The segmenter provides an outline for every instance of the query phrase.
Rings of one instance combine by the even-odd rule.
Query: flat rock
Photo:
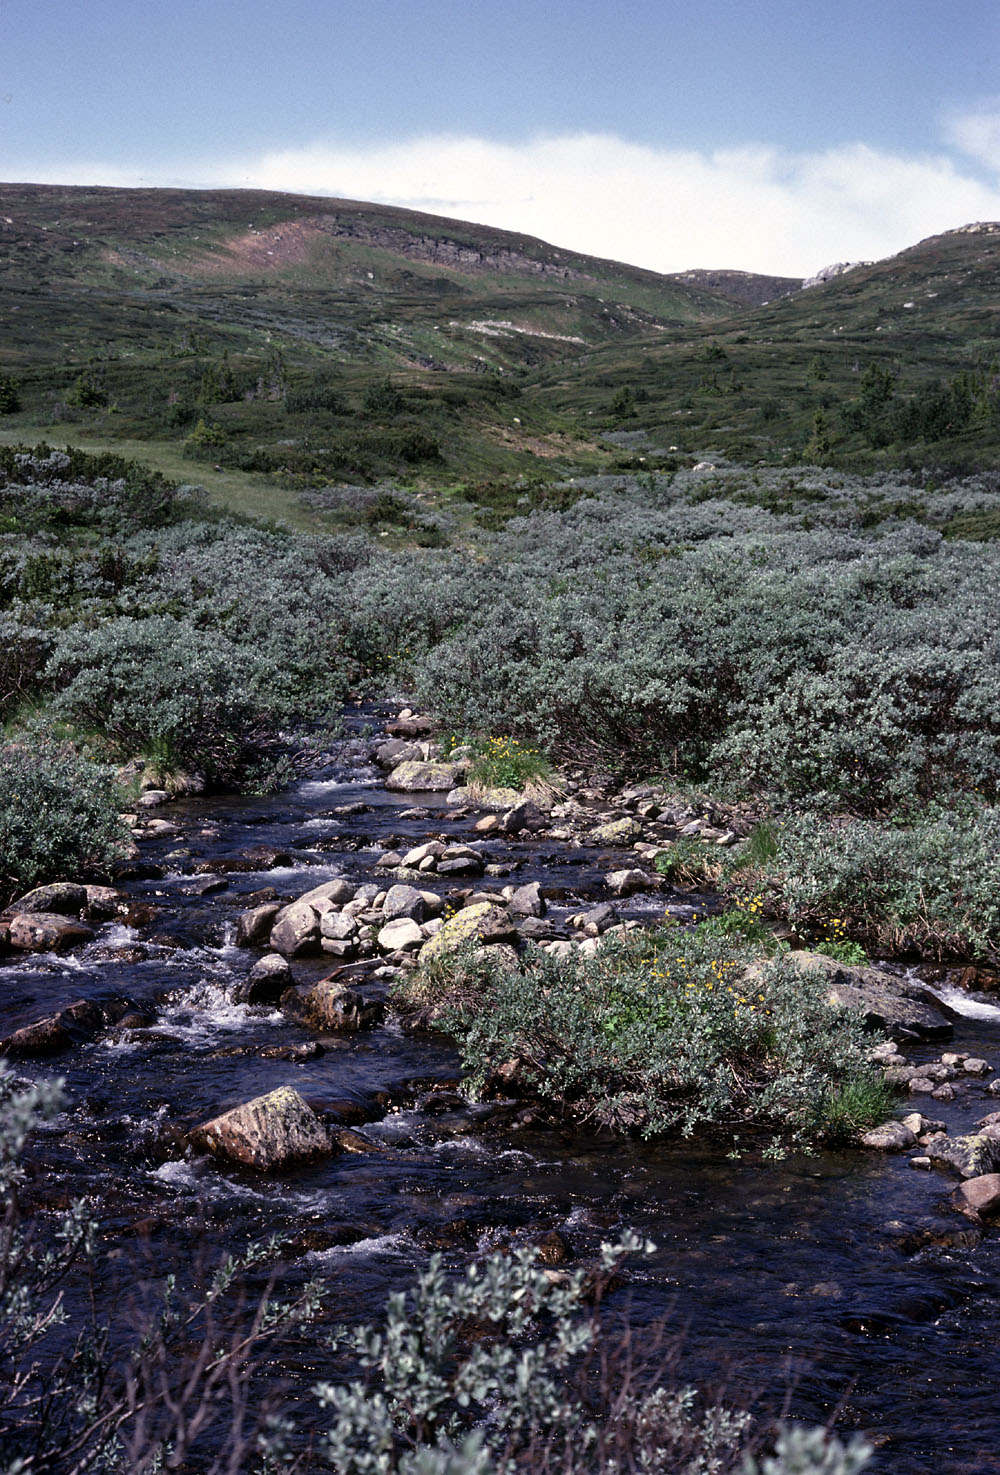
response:
[[[452,790],[457,784],[460,771],[459,765],[411,760],[398,764],[385,779],[385,787],[391,791],[412,792],[428,791],[445,792]]]
[[[284,1086],[241,1105],[194,1128],[188,1135],[188,1140],[195,1149],[205,1151],[214,1157],[239,1163],[264,1171],[316,1159],[330,1154],[333,1149],[331,1138],[322,1121],[295,1089]]]
[[[8,944],[13,948],[26,951],[60,951],[68,949],[93,939],[95,933],[89,926],[60,914],[40,912],[17,913],[11,916],[7,925]]]
[[[895,1038],[926,1039],[949,1038],[953,1033],[953,1028],[932,992],[917,982],[900,978],[873,967],[849,967],[821,954],[793,951],[788,957],[797,967],[824,973],[829,985],[828,997],[831,1004],[860,1009],[870,1027],[884,1030]]]
[[[66,882],[57,882],[35,888],[27,893],[14,904],[16,911],[23,913],[44,913],[78,917],[88,905],[88,888],[81,884]]]

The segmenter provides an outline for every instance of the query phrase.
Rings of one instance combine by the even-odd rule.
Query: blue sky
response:
[[[712,265],[805,274],[831,261],[885,255],[937,230],[1000,215],[1000,7],[995,0],[865,0],[821,5],[804,0],[653,0],[456,3],[452,0],[326,0],[171,0],[0,0],[0,178],[41,182],[253,186],[387,201],[530,232],[560,244],[668,270]]]

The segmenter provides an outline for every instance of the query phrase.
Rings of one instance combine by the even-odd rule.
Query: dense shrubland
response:
[[[803,814],[806,837],[831,836],[814,855],[841,856],[818,889],[843,898],[848,859],[903,843],[937,858],[938,879],[917,904],[870,887],[871,912],[857,903],[857,935],[870,939],[904,934],[930,945],[950,931],[976,952],[997,947],[997,928],[980,904],[980,862],[967,859],[990,824],[1000,778],[1000,641],[993,599],[1000,572],[1000,493],[991,475],[937,488],[928,478],[736,469],[580,479],[549,495],[532,481],[519,496],[457,488],[435,508],[403,489],[384,487],[368,502],[357,488],[315,488],[333,507],[381,506],[432,531],[443,547],[387,548],[364,532],[381,514],[321,537],[219,516],[193,488],[178,488],[130,463],[44,449],[0,456],[0,623],[0,714],[15,727],[30,712],[63,723],[114,762],[138,754],[201,772],[212,784],[254,784],[291,727],[332,715],[347,688],[418,696],[456,733],[501,735],[555,759],[583,760],[624,776],[660,775],[676,786],[752,802],[763,814]],[[794,884],[806,876],[810,837],[790,862],[785,910],[817,920],[822,901],[803,902]],[[483,529],[479,513],[495,504],[504,514],[495,531]],[[936,832],[921,830],[929,805],[946,806]]]

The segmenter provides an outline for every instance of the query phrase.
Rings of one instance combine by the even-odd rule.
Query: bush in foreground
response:
[[[87,871],[106,872],[121,854],[128,837],[120,816],[121,796],[112,770],[91,762],[72,745],[35,728],[17,740],[4,743],[0,749],[0,901],[4,901],[32,887],[52,880],[74,878]]]

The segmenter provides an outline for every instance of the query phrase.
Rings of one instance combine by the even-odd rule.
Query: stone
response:
[[[543,917],[548,910],[538,882],[529,882],[515,890],[508,904],[509,910],[516,916],[539,918]]]
[[[6,924],[9,947],[25,951],[63,951],[93,939],[95,933],[89,926],[60,914],[41,912],[14,913]]]
[[[409,952],[420,948],[424,942],[424,936],[418,923],[410,918],[400,917],[388,923],[379,930],[377,940],[379,948],[387,953],[401,951]]]
[[[436,860],[444,855],[446,847],[442,842],[430,841],[412,848],[404,853],[401,864],[407,868],[419,868],[424,861],[428,859]]]
[[[235,938],[235,944],[239,947],[247,947],[263,945],[269,937],[276,918],[283,908],[277,903],[266,903],[243,911],[237,919]]]
[[[362,994],[333,978],[321,980],[303,993],[283,1001],[289,1011],[309,1027],[324,1032],[354,1032],[373,1027],[381,1021],[384,1013],[382,1001],[365,999]]]
[[[414,792],[425,791],[446,792],[456,787],[460,770],[458,765],[442,763],[411,761],[403,762],[393,769],[385,781],[385,787],[391,791]]]
[[[170,796],[167,791],[159,789],[147,789],[136,801],[137,807],[144,808],[155,808],[161,806],[169,801]]]
[[[986,1130],[980,1132],[952,1137],[941,1134],[928,1140],[926,1144],[927,1153],[937,1164],[952,1168],[962,1177],[968,1179],[996,1173],[1000,1168],[1000,1141]]]
[[[474,827],[477,833],[484,834],[488,834],[496,832],[500,826],[500,819],[498,815],[492,813],[484,816],[477,821]]]
[[[46,913],[78,917],[88,904],[88,888],[81,884],[65,882],[57,882],[35,888],[27,893],[13,904],[17,911],[23,913]]]
[[[355,898],[357,889],[353,884],[341,878],[336,878],[311,889],[297,898],[297,902],[312,905],[323,900],[339,907]]]
[[[964,1060],[963,1069],[966,1074],[982,1076],[989,1073],[990,1067],[984,1059],[973,1057],[969,1057]]]
[[[412,761],[420,758],[420,750],[417,743],[401,738],[390,738],[381,744],[375,749],[374,756],[375,762],[381,767],[389,769],[405,761]]]
[[[861,1140],[863,1145],[876,1150],[898,1152],[914,1146],[917,1140],[916,1135],[911,1127],[900,1121],[886,1121],[862,1136]]]
[[[405,884],[398,884],[389,888],[383,906],[383,914],[387,922],[400,918],[408,918],[418,923],[424,920],[426,907],[422,893],[415,888]]]
[[[650,888],[653,879],[643,871],[633,868],[628,868],[608,873],[604,878],[606,887],[615,895],[623,897]]]
[[[547,918],[529,916],[518,920],[518,931],[521,937],[529,941],[538,942],[546,941],[554,937],[556,929]]]
[[[495,787],[483,787],[478,785],[465,790],[466,801],[481,809],[485,809],[495,813],[509,811],[523,803],[525,797],[521,791],[512,787],[499,786]]]
[[[619,914],[611,903],[601,903],[576,916],[572,920],[572,925],[588,931],[593,928],[591,935],[596,935],[608,929],[619,921]]]
[[[320,931],[321,939],[344,941],[356,937],[359,930],[359,925],[355,917],[344,912],[330,911],[320,916]]]
[[[953,1195],[953,1203],[963,1212],[967,1212],[976,1217],[1000,1214],[1000,1173],[990,1173],[968,1179],[959,1185]]]
[[[479,856],[459,855],[443,858],[437,862],[436,868],[439,874],[446,875],[480,875],[483,870],[483,861]]]
[[[273,950],[290,957],[319,948],[319,914],[306,902],[301,900],[279,910],[270,934],[270,945]]]
[[[642,839],[643,833],[642,825],[630,815],[602,824],[591,831],[588,838],[592,844],[620,847],[629,847],[637,840]]]
[[[191,1146],[217,1158],[239,1163],[263,1171],[270,1171],[290,1164],[310,1161],[330,1154],[334,1146],[323,1122],[295,1089],[285,1086],[243,1104],[200,1125],[187,1134]]]
[[[264,1004],[276,1003],[286,991],[293,986],[294,980],[287,959],[276,953],[267,953],[256,963],[245,980],[238,984],[233,993],[235,1003]]]
[[[790,961],[803,970],[817,971],[825,975],[829,985],[828,997],[831,1004],[858,1009],[863,1012],[870,1027],[884,1030],[895,1038],[924,1039],[948,1038],[953,1032],[953,1027],[941,1011],[939,1002],[929,989],[915,981],[899,978],[872,967],[849,967],[821,954],[793,951],[788,955]]]
[[[1000,1077],[990,1082],[986,1088],[990,1095],[1000,1096]]]
[[[507,910],[486,901],[462,909],[446,921],[436,935],[428,940],[421,951],[421,962],[430,961],[467,944],[476,945],[516,940],[517,930]]]
[[[125,894],[113,887],[88,884],[85,888],[87,898],[83,914],[86,920],[101,921],[111,920],[118,915],[120,907],[126,902]]]

